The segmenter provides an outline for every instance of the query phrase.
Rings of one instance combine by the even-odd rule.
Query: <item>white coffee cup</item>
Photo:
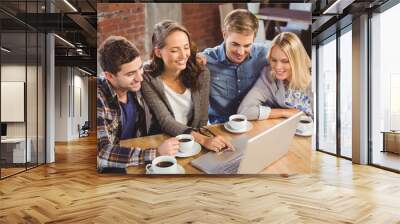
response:
[[[192,135],[188,134],[183,134],[176,136],[180,144],[179,145],[179,152],[184,153],[185,153],[192,150],[194,143],[194,137]]]
[[[312,118],[307,116],[302,116],[300,119],[296,132],[299,134],[308,135],[312,135],[313,130],[313,126],[314,126]]]
[[[229,118],[229,126],[233,129],[237,130],[241,130],[246,129],[247,125],[247,117],[244,115],[238,114],[234,114],[236,115],[231,115]]]
[[[146,167],[146,169],[149,173],[154,174],[176,174],[178,170],[177,162],[174,156],[161,156],[154,158],[151,164],[147,164]]]

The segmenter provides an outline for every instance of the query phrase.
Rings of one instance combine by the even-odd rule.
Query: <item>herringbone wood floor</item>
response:
[[[67,144],[58,144],[56,152],[57,160],[55,164],[40,167],[7,179],[0,181],[0,223],[178,223],[374,223],[400,223],[400,175],[367,166],[352,165],[350,161],[340,159],[321,153],[315,152],[312,157],[314,173],[306,175],[293,175],[288,177],[274,176],[208,177],[139,177],[110,174],[97,174],[95,167],[96,153],[95,138],[91,137]]]

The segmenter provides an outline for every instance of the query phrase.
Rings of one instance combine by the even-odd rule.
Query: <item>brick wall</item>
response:
[[[145,5],[142,3],[117,3],[109,4],[105,3],[103,4],[97,4],[98,18],[98,22],[97,26],[98,30],[97,35],[97,42],[98,46],[109,36],[114,35],[118,35],[123,36],[134,43],[138,48],[142,52],[144,52],[144,45],[145,23],[144,19],[145,17]]]
[[[109,35],[120,35],[125,37],[134,43],[138,47],[141,52],[145,52],[144,42],[145,34],[145,3],[116,3],[110,4],[104,3],[97,5],[98,17],[98,28],[97,39],[98,47]],[[194,3],[192,4],[182,4],[182,23],[190,32],[200,51],[201,50],[207,47],[214,47],[222,41],[222,35],[220,29],[220,24],[218,4],[211,4]]]
[[[182,23],[188,30],[191,34],[193,39],[196,43],[200,51],[201,50],[207,47],[213,47],[219,44],[222,40],[222,34],[220,28],[220,22],[218,2],[214,4],[210,3],[207,4],[203,3],[197,3],[195,4],[182,4]]]

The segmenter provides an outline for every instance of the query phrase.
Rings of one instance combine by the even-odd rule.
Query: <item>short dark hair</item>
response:
[[[120,36],[109,36],[101,45],[99,51],[99,59],[100,65],[103,71],[111,73],[115,75],[121,70],[121,65],[128,63],[132,61],[140,55],[138,50],[135,45],[128,40],[124,37]]]

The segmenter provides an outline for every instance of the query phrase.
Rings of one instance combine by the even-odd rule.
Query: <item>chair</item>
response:
[[[78,123],[78,128],[79,138],[82,137],[87,137],[89,135],[90,125],[89,121],[85,121],[85,122],[82,126],[81,128],[79,124]]]
[[[286,26],[277,28],[280,29],[280,32],[293,32],[299,34],[301,33],[301,30],[306,30],[308,29],[310,25],[309,24],[305,24],[292,22],[288,22]],[[290,3],[289,8],[291,10],[303,11],[312,13],[311,12],[312,3]]]

